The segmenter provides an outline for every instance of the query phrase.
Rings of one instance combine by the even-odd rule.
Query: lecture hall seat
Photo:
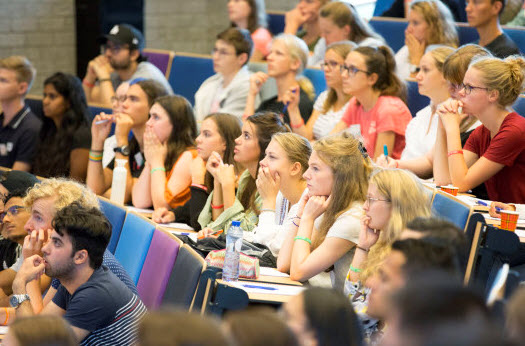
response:
[[[99,201],[101,209],[110,222],[112,226],[112,233],[110,241],[107,248],[112,254],[114,254],[118,243],[126,215],[127,211],[123,206],[114,203],[104,197],[98,196]]]
[[[174,56],[175,56],[175,52],[167,50],[155,49],[147,48],[142,51],[142,55],[148,58],[148,62],[152,63],[154,65],[165,75],[166,79],[168,78],[170,74]]]
[[[432,215],[443,218],[455,224],[458,228],[462,230],[466,230],[469,218],[472,213],[472,208],[458,199],[451,195],[445,192],[441,191],[437,191],[434,196],[431,206]]]
[[[174,57],[170,74],[168,80],[175,94],[183,96],[194,106],[194,96],[202,83],[208,78],[214,74],[212,57],[208,55],[203,55],[177,52]]]

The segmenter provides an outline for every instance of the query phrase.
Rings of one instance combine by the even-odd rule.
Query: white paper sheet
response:
[[[296,295],[303,291],[306,287],[286,285],[252,282],[239,281],[237,282],[229,282],[233,286],[242,289],[248,293],[268,294],[277,295]]]
[[[260,275],[267,276],[279,277],[283,277],[288,278],[289,276],[289,274],[283,273],[274,268],[266,267],[260,267]]]
[[[159,224],[160,226],[168,228],[174,228],[184,230],[194,231],[194,229],[190,226],[184,223],[180,223],[172,222],[174,223]]]
[[[151,214],[153,213],[153,209],[147,209],[137,208],[130,206],[128,206],[127,209],[128,211],[132,211],[136,213],[147,214]]]

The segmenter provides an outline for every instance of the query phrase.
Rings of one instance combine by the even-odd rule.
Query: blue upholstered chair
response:
[[[379,17],[374,17],[370,19],[369,23],[377,33],[381,35],[386,41],[389,46],[396,52],[405,45],[405,35],[404,33],[407,26],[407,21],[404,19],[395,18]]]
[[[180,247],[180,248],[164,294],[162,301],[162,305],[173,305],[185,309],[189,309],[196,291],[201,274],[206,267],[204,259],[189,246],[185,244]]]
[[[149,220],[132,212],[128,212],[125,219],[120,237],[115,252],[115,256],[126,270],[135,284],[137,284],[151,241],[155,228],[155,224]]]
[[[138,281],[137,288],[141,299],[148,309],[157,309],[160,305],[180,247],[183,242],[165,230],[155,229],[150,246]]]
[[[175,56],[175,52],[167,50],[153,49],[149,49],[147,48],[142,51],[142,55],[146,56],[149,62],[156,66],[164,74],[167,79],[170,74],[174,56]]]
[[[327,87],[325,78],[323,70],[318,68],[307,68],[303,71],[303,75],[311,81],[314,87],[316,96],[318,98],[319,94],[326,90]]]
[[[107,248],[110,252],[114,254],[118,243],[126,215],[127,211],[124,207],[114,203],[107,199],[99,196],[99,200],[101,209],[110,222],[112,226],[112,235],[109,243]]]
[[[469,218],[472,213],[472,209],[470,206],[451,195],[445,192],[441,191],[437,191],[434,196],[431,207],[432,212],[435,216],[443,218],[451,222],[455,225],[462,230],[465,230],[467,226]]]
[[[413,117],[415,117],[417,112],[427,106],[428,106],[430,101],[428,97],[420,94],[418,88],[417,82],[410,80],[406,81],[408,96],[408,100],[407,104],[410,111]]]
[[[168,80],[175,94],[181,95],[188,99],[193,106],[194,104],[194,95],[204,81],[205,80],[214,74],[212,57],[208,55],[202,55],[176,52],[174,57],[170,74]]]
[[[512,107],[517,113],[524,117],[525,117],[525,97],[524,95],[520,95]]]
[[[268,30],[275,36],[283,32],[284,31],[285,23],[285,12],[283,11],[267,11]]]

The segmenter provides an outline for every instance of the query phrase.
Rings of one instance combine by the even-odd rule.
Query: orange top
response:
[[[191,183],[187,186],[180,192],[176,195],[172,194],[168,187],[168,182],[170,179],[175,167],[177,163],[180,158],[186,151],[185,150],[179,157],[168,174],[167,173],[165,191],[164,195],[166,200],[171,208],[175,208],[179,206],[183,205],[189,200],[191,196],[191,192],[190,187]],[[188,151],[192,154],[192,158],[195,158],[197,155],[197,149],[189,149]]]

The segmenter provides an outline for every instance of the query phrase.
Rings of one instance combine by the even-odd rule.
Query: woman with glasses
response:
[[[233,27],[226,30],[218,34],[212,53],[213,61],[213,67],[216,74],[205,80],[201,85],[195,95],[195,105],[194,109],[197,122],[199,125],[208,114],[220,112],[234,115],[240,118],[242,116],[248,95],[250,83],[250,73],[247,66],[253,47],[253,42],[247,30]],[[253,102],[255,106],[259,106],[259,98],[257,94]]]
[[[344,133],[326,137],[315,142],[309,161],[309,168],[304,174],[308,191],[300,200],[296,215],[291,215],[292,222],[278,256],[277,267],[281,272],[288,272],[293,280],[306,281],[313,285],[330,286],[339,291],[343,291],[344,279],[355,252],[355,247],[358,241],[360,225],[359,221],[362,214],[362,205],[365,199],[369,176],[372,170],[371,161],[358,140],[347,134]]]
[[[410,3],[410,9],[408,13],[408,25],[405,31],[405,45],[396,53],[395,58],[397,66],[397,73],[400,79],[404,79],[416,76],[418,67],[427,47],[431,45],[440,44],[457,47],[459,42],[454,19],[448,7],[438,0],[417,0]]]
[[[317,140],[329,134],[334,127],[341,119],[348,106],[350,96],[344,93],[340,69],[340,66],[344,64],[344,59],[355,46],[354,42],[346,41],[332,44],[328,46],[325,56],[325,60],[321,65],[324,71],[326,82],[328,89],[319,95],[313,107],[314,109],[307,123],[302,122],[301,114],[296,104],[290,103],[288,108],[291,121],[292,124],[300,124],[300,126],[294,127],[293,131],[305,137],[310,140]]]
[[[336,133],[349,127],[349,131],[354,135],[362,137],[366,148],[372,159],[377,158],[384,150],[385,145],[391,157],[399,158],[405,145],[405,130],[412,117],[406,103],[406,87],[395,74],[395,62],[390,49],[384,45],[379,47],[359,47],[350,52],[346,57],[345,64],[341,66],[344,92],[353,96],[346,111],[341,120],[331,132]]]
[[[377,172],[371,176],[365,202],[363,206],[364,214],[361,218],[359,234],[353,259],[349,268],[344,290],[351,300],[356,310],[364,323],[365,335],[368,336],[378,328],[375,321],[362,315],[366,309],[369,290],[366,286],[366,280],[377,272],[384,259],[390,251],[391,244],[399,238],[407,223],[417,217],[426,217],[430,216],[429,198],[425,189],[416,176],[407,171],[396,169],[384,169]]]
[[[525,119],[518,114],[509,110],[524,88],[525,59],[520,56],[512,56],[503,60],[491,57],[474,58],[465,74],[459,93],[459,100],[451,100],[439,106],[438,111],[441,120],[436,143],[435,162],[439,163],[439,168],[450,175],[450,183],[459,188],[459,192],[464,192],[484,182],[490,199],[495,201],[525,203],[525,185],[522,180],[525,173]],[[459,125],[463,113],[470,114],[478,118],[482,124],[472,134],[462,148],[461,144]]]
[[[32,170],[35,175],[46,177],[55,177],[66,176],[82,182],[86,179],[89,149],[91,144],[91,137],[88,122],[90,116],[86,99],[80,79],[74,76],[60,72],[58,72],[44,80],[44,96],[42,102],[44,115],[43,124],[40,132],[38,148]]]
[[[308,65],[317,65],[322,62],[328,45],[343,41],[351,41],[361,46],[379,46],[385,44],[384,39],[372,29],[370,25],[363,19],[351,4],[340,1],[336,1],[328,3],[321,8],[319,15],[319,24],[321,31],[321,38],[315,46],[313,54],[308,58]]]
[[[127,172],[125,202],[130,201],[132,187],[145,166],[144,147],[144,135],[149,115],[149,111],[156,98],[167,95],[168,91],[158,82],[151,80],[140,80],[136,82],[132,81],[127,91],[119,113],[110,115],[103,113],[96,116],[92,123],[91,130],[92,138],[86,182],[87,186],[98,195],[102,195],[109,198],[111,190],[112,176],[115,159],[122,159],[126,161],[126,168]],[[115,156],[106,167],[102,165],[103,157],[104,142],[111,131],[112,124],[115,124],[115,133],[116,145],[113,151]]]
[[[247,30],[250,32],[254,47],[250,61],[263,61],[269,53],[269,45],[272,39],[272,35],[267,28],[267,19],[264,0],[229,0],[227,5],[229,18],[233,27],[236,27]]]

